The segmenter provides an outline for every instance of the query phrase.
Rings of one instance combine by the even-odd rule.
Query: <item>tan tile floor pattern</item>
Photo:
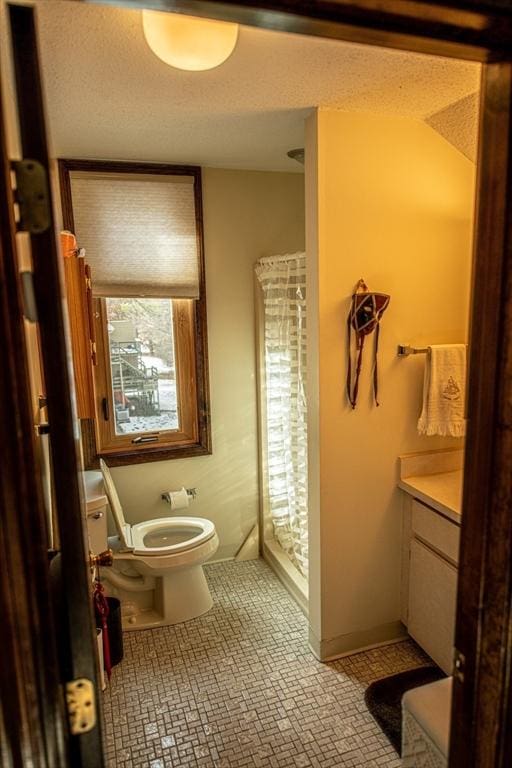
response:
[[[360,653],[325,665],[316,660],[307,645],[307,621],[269,567],[263,561],[231,562],[213,564],[206,568],[215,606],[205,616],[176,626],[124,634],[125,658],[114,670],[111,683],[104,697],[105,739],[108,768],[326,768],[367,766],[398,768],[400,760],[364,705],[364,691],[370,681],[426,663],[424,654],[410,641]]]

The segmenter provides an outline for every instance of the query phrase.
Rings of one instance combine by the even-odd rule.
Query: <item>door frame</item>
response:
[[[46,191],[48,224],[38,233],[17,235],[10,160],[7,155],[4,114],[0,115],[0,144],[2,183],[0,218],[1,268],[7,278],[0,289],[1,326],[6,337],[9,366],[1,366],[7,392],[5,402],[0,391],[0,424],[15,423],[9,431],[5,426],[1,465],[13,470],[0,477],[6,483],[3,516],[8,536],[1,536],[4,559],[0,573],[0,597],[9,610],[7,625],[13,664],[0,664],[4,674],[0,678],[0,765],[10,766],[103,768],[101,704],[97,673],[96,634],[91,595],[91,581],[86,550],[85,516],[80,493],[78,436],[71,385],[69,344],[63,308],[61,270],[53,213],[49,161],[34,9],[30,6],[6,3],[16,103],[17,128],[23,157],[39,164],[48,182]],[[49,441],[52,472],[52,504],[58,526],[59,553],[48,551],[49,540],[31,402],[24,314],[30,315],[28,291],[21,291],[18,256],[18,237],[29,238],[32,265],[31,280],[37,313],[37,323],[49,426]],[[80,734],[72,734],[68,719],[67,684],[85,680],[92,682],[92,694],[86,706],[97,713],[94,727]],[[16,688],[21,692],[11,710],[11,691]]]
[[[73,0],[77,2],[98,2],[130,8],[152,8],[202,15],[262,27],[483,62],[476,226],[474,254],[472,315],[470,345],[469,414],[463,504],[456,638],[461,664],[454,681],[450,768],[508,768],[512,763],[512,281],[512,7],[507,0],[431,0],[315,0],[246,1],[216,0]],[[34,670],[13,670],[13,679],[35,686],[44,702],[46,693]],[[13,477],[8,487],[12,489],[11,505],[24,503],[24,495]],[[36,712],[31,721],[41,740],[46,745],[45,723]],[[11,330],[6,314],[9,297],[0,291],[4,330]],[[13,461],[18,455],[15,439],[4,441],[4,450]],[[20,725],[18,738],[30,748],[30,735]],[[33,643],[43,642],[41,627],[33,626]],[[22,595],[16,610],[29,608],[28,596]],[[28,543],[29,551],[37,560],[36,544]],[[22,416],[23,403],[17,402],[13,405]],[[0,719],[0,735],[6,727],[5,717]],[[28,569],[17,561],[17,567],[28,576]],[[80,514],[74,503],[69,517]],[[0,420],[6,409],[0,400]],[[24,461],[30,470],[30,456]]]
[[[30,386],[23,315],[23,306],[16,266],[16,229],[12,196],[0,194],[0,306],[2,334],[3,363],[0,367],[0,426],[3,444],[0,465],[1,534],[0,539],[0,613],[2,617],[2,662],[8,659],[8,663],[0,663],[0,764],[11,767],[28,764],[48,768],[65,764],[66,744],[62,729],[64,701],[57,682],[59,678],[56,641],[52,633],[44,631],[45,624],[52,625],[52,606],[47,554],[48,540],[41,482],[33,439],[20,439],[20,435],[31,436],[34,428],[30,399]],[[5,123],[0,92],[0,171],[3,189],[10,189],[10,168],[6,150]]]

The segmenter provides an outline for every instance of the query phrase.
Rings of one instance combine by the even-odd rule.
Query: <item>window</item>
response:
[[[178,393],[176,378],[176,356],[173,323],[173,301],[168,299],[106,298],[105,304],[110,380],[114,410],[114,427],[116,435],[129,434],[142,434],[150,432],[174,430],[179,428],[180,421],[177,397]]]
[[[202,234],[200,169],[192,167],[69,160],[59,160],[65,227],[75,234],[91,272],[97,360],[94,372],[95,419],[81,421],[86,466],[92,466],[100,454],[112,465],[210,453],[206,339],[206,317]]]

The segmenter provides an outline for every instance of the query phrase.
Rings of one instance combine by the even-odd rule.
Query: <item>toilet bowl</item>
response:
[[[101,470],[105,492],[118,534],[107,539],[114,555],[113,568],[103,568],[101,576],[108,584],[108,593],[121,599],[123,626],[125,630],[150,628],[175,624],[192,619],[208,611],[212,605],[212,599],[202,566],[217,550],[219,543],[214,524],[207,519],[186,516],[159,518],[131,525],[126,522],[118,495],[107,465],[100,459]]]

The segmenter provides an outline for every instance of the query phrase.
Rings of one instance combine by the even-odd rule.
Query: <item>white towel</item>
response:
[[[423,401],[423,408],[418,423],[418,433],[430,436],[435,435],[461,437],[465,435],[465,421],[464,417],[465,401],[466,366],[466,344],[452,344],[450,345],[432,345],[429,349],[425,366]]]

